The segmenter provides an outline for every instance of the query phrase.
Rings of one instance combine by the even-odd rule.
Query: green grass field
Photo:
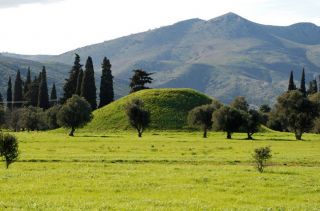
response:
[[[19,162],[13,163],[7,171],[3,165],[0,169],[0,210],[162,210],[320,210],[320,140],[318,135],[303,135],[304,141],[295,141],[293,134],[281,133],[263,133],[255,135],[256,141],[245,141],[246,134],[235,134],[233,141],[226,140],[224,133],[210,133],[208,139],[201,139],[201,133],[177,132],[147,132],[142,139],[137,139],[135,132],[109,134],[77,133],[73,139],[60,131],[54,132],[15,133],[20,141],[20,148],[21,154]],[[273,157],[271,161],[271,166],[267,167],[265,173],[258,173],[252,164],[251,155],[254,149],[261,146],[271,146]]]

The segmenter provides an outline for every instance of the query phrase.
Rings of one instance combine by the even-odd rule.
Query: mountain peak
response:
[[[217,17],[211,20],[214,21],[248,21],[248,20],[232,12],[228,12],[230,13],[227,13],[218,17]]]

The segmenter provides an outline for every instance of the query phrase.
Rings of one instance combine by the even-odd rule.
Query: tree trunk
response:
[[[142,133],[139,129],[138,131],[138,137],[141,138],[142,137]]]
[[[232,139],[231,132],[227,132],[227,139]]]
[[[204,129],[203,138],[207,138],[207,129],[206,128]]]
[[[249,140],[253,140],[252,135],[251,133],[247,133],[247,139]]]
[[[296,140],[302,140],[302,133],[300,132],[296,132],[295,134]]]
[[[69,136],[72,136],[73,138],[75,129],[73,126],[69,134]]]

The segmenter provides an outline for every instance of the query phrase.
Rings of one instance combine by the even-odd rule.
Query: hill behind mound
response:
[[[187,113],[193,108],[200,105],[212,103],[212,98],[191,89],[147,89],[128,95],[102,108],[93,112],[94,118],[84,129],[85,130],[95,131],[114,130],[125,130],[130,128],[127,117],[125,113],[125,106],[132,100],[136,98],[142,100],[145,106],[151,113],[151,120],[150,129],[159,129],[163,130],[170,129],[181,129],[187,127]]]

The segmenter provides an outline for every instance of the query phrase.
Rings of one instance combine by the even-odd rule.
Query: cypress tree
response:
[[[23,82],[21,78],[20,71],[21,70],[18,70],[15,81],[14,87],[13,102],[14,100],[13,105],[13,107],[16,108],[20,108],[22,105],[21,101],[23,101]]]
[[[36,107],[38,103],[39,86],[39,84],[40,78],[37,78],[35,75],[34,79],[31,84],[30,93],[30,105]]]
[[[56,104],[57,99],[57,95],[55,83],[54,82],[51,90],[50,99],[50,100],[52,103],[52,105]]]
[[[288,91],[291,91],[296,89],[296,87],[294,83],[293,72],[294,71],[291,71],[289,80]]]
[[[302,73],[300,85],[300,90],[306,97],[306,93],[305,78],[305,70],[303,67]]]
[[[66,102],[66,100],[72,97],[72,95],[76,93],[77,83],[78,79],[78,75],[82,66],[80,63],[80,56],[77,54],[75,54],[75,59],[74,64],[70,72],[69,73],[69,77],[70,78],[66,79],[66,82],[63,88],[63,96],[60,100],[62,104]]]
[[[12,86],[11,77],[9,76],[8,84],[7,93],[7,107],[11,112],[12,108],[12,95],[13,97],[12,90]]]
[[[81,96],[85,98],[89,103],[91,106],[92,110],[95,110],[97,106],[96,97],[96,89],[94,75],[94,70],[93,65],[92,58],[89,56],[86,62],[85,69],[82,82],[81,91]]]
[[[78,75],[77,84],[77,86],[75,94],[79,95],[80,97],[81,93],[81,88],[83,77],[83,71],[81,68]]]
[[[28,67],[27,77],[25,82],[24,85],[24,94],[25,96],[28,92],[30,88],[31,82],[32,82],[31,79],[31,74],[30,67]]]
[[[307,93],[309,95],[310,95],[314,94],[318,92],[317,82],[314,78],[314,80],[311,80],[309,83],[309,87]]]
[[[100,88],[100,92],[99,97],[100,95],[100,101],[99,108],[100,108],[114,101],[114,94],[113,83],[113,79],[110,62],[105,56],[102,65],[102,71]]]
[[[49,102],[48,89],[47,82],[46,71],[46,67],[45,69],[44,65],[41,73],[38,96],[38,107],[42,108],[43,109],[48,109],[50,106]]]

